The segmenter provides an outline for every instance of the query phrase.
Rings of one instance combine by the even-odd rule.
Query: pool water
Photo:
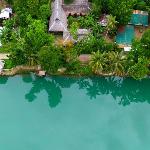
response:
[[[1,77],[0,80],[0,150],[81,150],[149,150],[150,146],[149,140],[150,138],[150,91],[150,79],[145,79],[141,81],[136,81],[129,78],[109,77],[103,78],[93,77],[89,78],[83,77],[79,78],[59,77],[54,77],[40,78],[32,74],[28,75],[11,77]]]
[[[122,32],[118,32],[116,38],[116,40],[117,44],[130,45],[132,44],[132,40],[133,40],[135,36],[135,32],[134,27],[133,25],[126,25],[123,31]]]

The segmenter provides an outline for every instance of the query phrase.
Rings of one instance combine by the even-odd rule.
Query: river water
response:
[[[136,81],[130,78],[108,77],[90,77],[92,78],[83,77],[79,78],[59,77],[40,78],[31,74],[27,75],[10,77],[1,77],[0,80],[0,150],[149,150],[150,148],[150,79],[145,79],[141,81]]]

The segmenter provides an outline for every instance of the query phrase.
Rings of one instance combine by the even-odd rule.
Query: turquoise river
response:
[[[51,76],[53,77],[40,78],[30,74],[31,75],[26,75],[10,77],[0,77],[0,150],[150,150],[150,79],[146,79],[139,81],[128,78],[110,77],[82,77],[78,78],[74,77],[65,77]]]

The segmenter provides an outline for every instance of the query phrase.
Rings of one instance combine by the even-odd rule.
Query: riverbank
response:
[[[17,66],[11,69],[4,69],[0,74],[0,76],[12,76],[20,74],[28,73],[32,72],[34,73],[38,73],[40,69],[39,70],[39,66],[26,66],[20,65],[22,66]],[[47,75],[63,76],[67,76],[78,77],[85,76],[83,77],[88,76],[105,76],[103,77],[115,76],[115,74],[113,73],[109,73],[105,74],[107,73],[93,74],[95,73],[87,74],[81,74],[73,73],[65,72],[65,71],[63,67],[62,70],[64,70],[64,73],[63,71],[59,71],[62,69],[58,69],[60,70],[56,73],[47,73]],[[127,75],[123,75],[125,76],[119,76],[122,77],[127,77]]]
[[[16,75],[27,74],[32,72],[38,75],[39,77],[38,72],[42,69],[38,66],[26,66],[20,65],[22,66],[17,66],[11,69],[4,69],[0,74],[0,76],[12,76]],[[61,76],[76,77],[87,77],[91,76],[104,77],[109,77],[113,76],[122,77],[132,77],[127,74],[121,75],[117,75],[114,73],[102,73],[96,74],[92,73],[88,74],[81,74],[73,73],[65,72],[65,70],[63,67],[62,70],[64,70],[64,72],[59,71],[56,73],[46,73],[46,75],[51,76]],[[135,80],[139,80],[141,79],[137,79]],[[149,75],[146,76],[149,77]],[[61,70],[60,68],[59,70]]]
[[[13,76],[19,74],[27,73],[32,72],[37,72],[38,70],[38,66],[17,66],[11,69],[4,69],[0,74],[0,76]]]

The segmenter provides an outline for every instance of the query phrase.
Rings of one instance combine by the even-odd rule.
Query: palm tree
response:
[[[102,73],[104,69],[105,59],[104,54],[106,53],[102,53],[99,51],[95,52],[93,52],[91,56],[91,58],[90,65],[93,71],[93,72],[97,74],[98,73]]]
[[[121,76],[125,74],[125,70],[124,65],[126,57],[124,57],[121,53],[112,51],[113,52],[108,52],[107,55],[107,61],[109,62],[106,64],[110,66],[110,70],[113,74]]]
[[[116,20],[116,16],[109,15],[105,16],[107,17],[107,23],[106,30],[107,34],[110,32],[115,30],[116,28],[116,26],[118,22]]]

